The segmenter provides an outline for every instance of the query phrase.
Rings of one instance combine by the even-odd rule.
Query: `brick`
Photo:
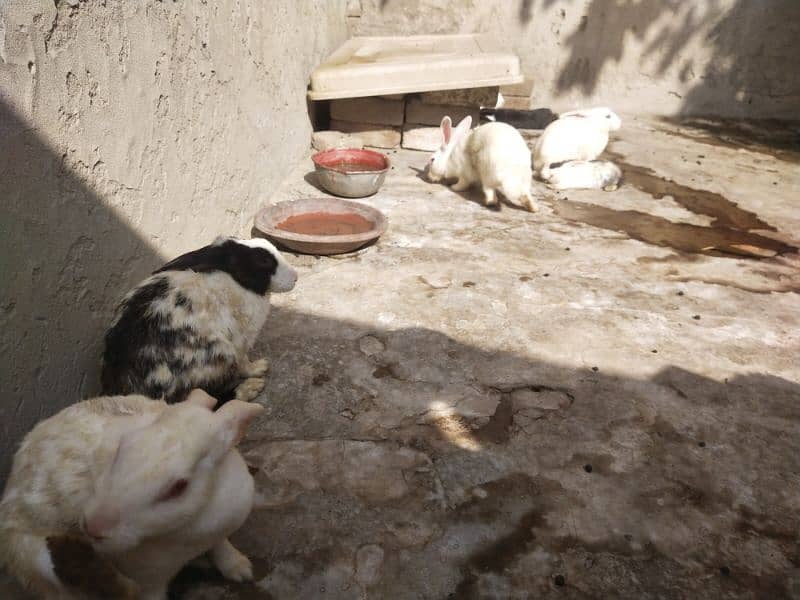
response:
[[[316,150],[321,151],[337,148],[362,148],[364,144],[360,136],[356,134],[343,133],[339,131],[317,131],[312,134],[312,145]]]
[[[357,123],[346,121],[340,121],[332,120],[330,124],[331,129],[339,132],[356,134],[362,141],[364,146],[380,148],[395,148],[400,146],[401,138],[401,132],[399,127],[382,127],[377,125],[365,123]]]
[[[476,106],[470,107],[450,105],[437,105],[424,103],[419,99],[412,99],[407,102],[406,111],[406,123],[429,125],[440,125],[441,121],[444,116],[450,116],[454,124],[459,122],[463,118],[467,116],[472,116],[473,123],[477,125],[480,118],[480,109]]]
[[[410,124],[406,124],[403,128],[402,147],[407,149],[427,151],[432,152],[440,148],[442,140],[441,133],[439,127],[433,127]]]
[[[496,87],[475,88],[427,92],[422,93],[420,97],[423,102],[431,104],[484,107],[492,107],[496,106],[498,92],[500,88]]]
[[[533,90],[533,80],[526,80],[521,83],[509,85],[500,86],[500,92],[505,96],[524,96],[530,98]]]
[[[404,118],[404,100],[392,100],[376,97],[335,100],[331,101],[330,109],[331,119],[339,121],[346,121],[358,123],[366,123],[380,125],[402,125]]]

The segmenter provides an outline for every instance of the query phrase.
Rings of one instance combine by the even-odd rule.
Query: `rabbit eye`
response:
[[[158,498],[158,502],[166,502],[177,498],[185,492],[188,486],[189,482],[187,479],[179,479],[170,485]]]

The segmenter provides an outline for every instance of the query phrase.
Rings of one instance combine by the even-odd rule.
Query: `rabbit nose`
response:
[[[102,540],[106,538],[108,531],[112,529],[118,524],[120,519],[118,511],[110,510],[105,510],[96,512],[84,518],[84,529],[87,535],[94,540]]]

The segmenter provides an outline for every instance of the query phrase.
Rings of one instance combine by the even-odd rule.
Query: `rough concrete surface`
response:
[[[689,2],[656,0],[485,0],[361,0],[360,16],[347,20],[354,35],[397,35],[459,33],[496,33],[520,58],[527,83],[526,94],[532,85],[529,105],[523,108],[550,107],[558,112],[590,104],[611,104],[620,112],[778,118],[800,118],[800,71],[794,67],[800,51],[800,2],[793,0],[697,0]]]
[[[0,325],[0,478],[3,482],[15,443],[38,419],[97,391],[101,340],[115,304],[128,288],[170,257],[210,242],[216,235],[248,233],[255,212],[309,146],[311,128],[304,96],[310,70],[346,38],[345,0],[178,2],[43,2],[31,0],[8,0],[0,4]]]
[[[326,258],[288,255],[302,275],[293,293],[272,297],[275,307],[256,349],[273,363],[262,402],[269,408],[242,446],[257,483],[256,508],[233,541],[255,561],[255,584],[226,584],[212,571],[192,567],[175,582],[175,598],[494,599],[563,598],[799,598],[800,576],[797,540],[800,510],[800,327],[800,258],[789,246],[797,244],[800,153],[791,137],[786,147],[766,147],[756,137],[780,144],[779,134],[697,123],[695,128],[627,118],[607,157],[621,163],[628,182],[618,191],[553,193],[537,184],[539,212],[531,214],[505,206],[497,213],[479,205],[476,191],[462,195],[419,178],[427,154],[403,150],[390,152],[393,167],[377,196],[362,200],[387,214],[390,228],[377,244],[350,255]],[[302,160],[273,199],[277,201],[323,194],[313,187],[311,160]],[[753,260],[729,253],[756,245],[779,255]]]
[[[539,185],[539,212],[531,214],[505,206],[497,213],[479,205],[477,192],[461,195],[419,179],[427,155],[404,150],[389,152],[394,165],[378,195],[362,201],[385,211],[391,225],[378,244],[351,255],[327,258],[289,257],[302,273],[293,293],[278,297],[258,348],[273,361],[263,401],[270,412],[254,426],[243,448],[257,483],[256,509],[234,540],[256,563],[255,585],[227,585],[210,572],[187,571],[175,589],[183,598],[488,599],[569,598],[800,598],[800,559],[797,548],[800,507],[800,258],[789,246],[798,244],[799,151],[762,146],[742,131],[705,129],[627,118],[607,157],[620,162],[628,181],[619,191],[553,193]],[[275,201],[323,194],[311,185],[312,163],[305,159],[275,197]],[[766,260],[736,256],[737,247],[758,244],[779,254]]]

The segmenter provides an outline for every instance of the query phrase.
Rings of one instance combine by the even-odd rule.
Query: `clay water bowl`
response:
[[[332,149],[313,154],[312,159],[314,163],[318,182],[327,191],[335,195],[350,198],[358,198],[365,197],[375,194],[381,186],[390,167],[390,162],[387,156],[378,152],[362,149]]]
[[[365,204],[333,198],[309,198],[282,202],[264,208],[256,216],[255,227],[273,242],[300,253],[318,255],[341,254],[354,251],[377,240],[385,231],[388,225],[386,217],[379,211]]]

